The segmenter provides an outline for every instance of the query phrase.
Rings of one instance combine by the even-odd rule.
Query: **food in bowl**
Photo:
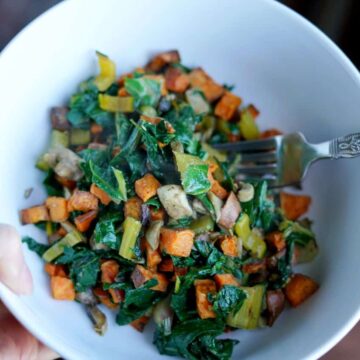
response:
[[[40,244],[28,236],[22,240],[45,261],[45,270],[50,276],[51,295],[58,300],[76,300],[84,305],[96,331],[103,336],[108,322],[98,303],[114,310],[118,325],[130,324],[141,332],[152,317],[157,325],[153,341],[160,353],[188,358],[229,359],[237,340],[216,338],[219,334],[236,329],[253,329],[267,325],[272,326],[285,307],[286,301],[293,307],[300,305],[318,289],[318,284],[308,276],[293,272],[293,265],[313,260],[317,253],[317,246],[310,220],[300,218],[310,207],[310,197],[285,193],[278,194],[269,190],[266,181],[237,181],[234,177],[227,156],[210,147],[212,143],[253,139],[276,134],[275,129],[260,134],[255,119],[259,112],[253,105],[238,109],[243,101],[229,87],[218,85],[202,68],[191,69],[182,65],[177,50],[156,55],[146,66],[117,78],[115,64],[105,55],[97,53],[101,73],[80,84],[79,91],[72,96],[68,107],[56,107],[51,110],[51,147],[37,160],[37,167],[46,173],[44,183],[48,196],[44,203],[21,211],[22,224],[34,224],[47,232],[49,244]]]

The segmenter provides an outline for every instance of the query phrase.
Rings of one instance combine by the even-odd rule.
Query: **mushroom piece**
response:
[[[76,293],[76,300],[85,305],[94,306],[98,304],[99,303],[98,300],[92,292],[93,291],[88,290],[87,291],[81,292]]]
[[[107,329],[107,320],[105,315],[97,306],[93,305],[86,305],[86,310],[89,317],[93,324],[93,327],[96,332],[100,335],[104,335]]]
[[[220,225],[227,229],[231,229],[235,224],[235,223],[239,216],[241,211],[241,207],[239,202],[237,198],[233,192],[231,192],[221,210],[221,215],[219,221],[218,220],[219,225]]]
[[[251,201],[254,197],[254,193],[255,193],[253,184],[248,183],[240,182],[240,188],[237,194],[237,196],[240,202],[247,202]]]

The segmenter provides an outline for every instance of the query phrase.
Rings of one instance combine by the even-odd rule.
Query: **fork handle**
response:
[[[329,144],[329,151],[330,155],[333,159],[344,158],[352,158],[360,155],[360,133],[353,133],[355,134],[350,134],[346,136],[340,137],[330,141]]]

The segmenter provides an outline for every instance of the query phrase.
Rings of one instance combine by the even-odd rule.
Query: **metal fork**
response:
[[[240,177],[259,179],[268,179],[270,187],[300,186],[301,182],[305,176],[311,164],[320,159],[329,159],[352,158],[360,155],[360,133],[355,133],[329,141],[317,144],[311,144],[307,142],[303,134],[299,132],[281,136],[277,136],[267,139],[251,141],[244,141],[213,145],[216,149],[229,152],[233,154],[240,154],[240,164],[237,168]]]

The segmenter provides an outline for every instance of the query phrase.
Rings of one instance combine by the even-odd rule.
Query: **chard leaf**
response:
[[[204,165],[200,164],[201,165],[189,165],[186,169],[182,177],[182,184],[186,193],[194,196],[203,194],[208,192],[211,188],[211,184],[208,178],[208,165]]]
[[[221,317],[226,318],[227,315],[233,312],[237,312],[241,307],[244,301],[247,297],[246,292],[235,286],[225,285],[216,295],[213,304],[214,311]]]
[[[135,103],[135,107],[138,108],[142,106],[149,106],[156,107],[160,99],[161,94],[160,87],[160,83],[155,80],[142,77],[138,78],[125,78],[125,89],[130,95],[134,97]]]
[[[27,244],[27,245],[29,249],[37,254],[41,257],[47,251],[50,246],[48,245],[43,244],[39,243],[35,240],[32,238],[28,236],[26,236],[22,238],[22,242]]]

